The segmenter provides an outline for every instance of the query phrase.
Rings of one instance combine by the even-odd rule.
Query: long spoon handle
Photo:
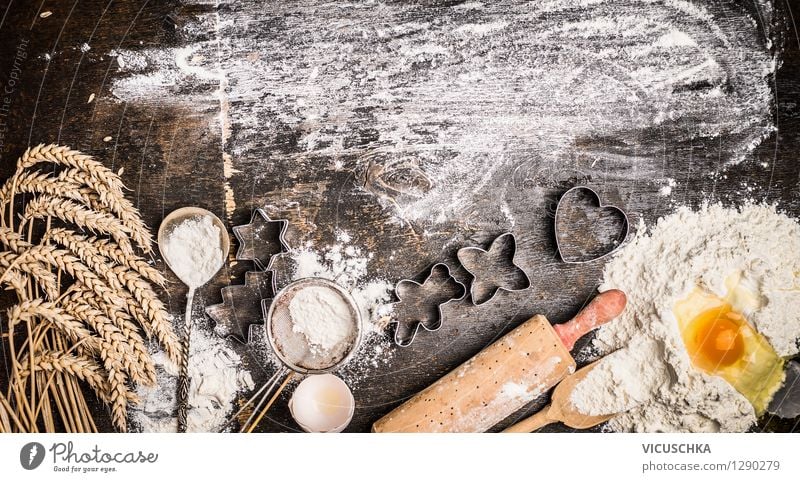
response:
[[[503,430],[503,433],[529,433],[557,421],[551,418],[549,414],[550,405],[547,406],[535,414]]]
[[[190,380],[188,371],[189,365],[190,341],[192,326],[191,318],[194,293],[194,289],[190,287],[187,297],[184,325],[184,334],[182,342],[182,357],[178,380],[177,405],[177,420],[179,433],[185,433],[187,429],[187,423],[189,403],[189,396]]]

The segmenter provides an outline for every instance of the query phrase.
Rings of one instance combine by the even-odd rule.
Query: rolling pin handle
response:
[[[569,322],[553,326],[556,332],[567,350],[572,350],[576,341],[580,338],[594,329],[612,320],[621,314],[625,307],[627,301],[625,293],[620,290],[612,289],[599,294]]]

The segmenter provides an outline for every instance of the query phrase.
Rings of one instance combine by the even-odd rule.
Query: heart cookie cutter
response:
[[[395,293],[399,301],[395,302],[395,306],[405,303],[411,303],[411,310],[429,311],[423,315],[415,316],[410,320],[393,317],[388,324],[395,324],[394,339],[395,344],[401,347],[407,347],[414,341],[421,328],[429,332],[434,332],[440,329],[443,324],[443,316],[442,307],[450,302],[463,300],[467,293],[466,287],[452,276],[450,269],[445,263],[438,263],[433,265],[422,283],[409,279],[400,280],[395,286]],[[441,302],[430,303],[430,296],[426,296],[425,299],[414,299],[419,296],[417,292],[427,290],[434,294],[443,293],[442,285],[451,285],[454,292],[451,296],[445,295],[447,299]],[[403,331],[407,331],[411,334],[403,338]],[[425,315],[431,315],[431,319],[424,319]],[[403,329],[404,325],[412,327],[407,330]],[[431,287],[431,283],[436,283],[440,285]],[[432,281],[436,278],[443,278],[437,281]],[[435,305],[435,312],[432,310]]]
[[[617,206],[609,204],[603,204],[599,194],[593,189],[587,186],[574,186],[562,194],[557,203],[556,208],[554,226],[556,245],[559,256],[564,263],[571,264],[582,264],[589,263],[610,256],[623,246],[628,237],[630,228],[630,223],[627,213],[622,209]],[[568,198],[572,194],[578,192],[584,192],[589,194],[597,203],[597,210],[610,209],[614,210],[620,214],[623,224],[623,228],[621,234],[613,248],[599,255],[591,255],[585,258],[578,259],[565,256],[562,244],[561,236],[562,232],[561,225],[563,222],[563,207],[565,203],[571,202]]]
[[[530,278],[520,266],[515,263],[517,242],[513,233],[507,232],[494,239],[487,250],[477,247],[467,247],[459,249],[457,253],[457,258],[466,271],[473,277],[470,288],[470,295],[472,303],[476,306],[489,302],[501,291],[513,292],[527,290],[531,285]]]

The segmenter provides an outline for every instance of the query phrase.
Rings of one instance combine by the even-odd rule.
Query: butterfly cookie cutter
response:
[[[515,263],[517,241],[513,233],[507,232],[499,236],[493,240],[488,250],[477,247],[467,247],[459,249],[457,253],[457,258],[466,271],[473,277],[470,289],[470,298],[475,306],[481,305],[490,301],[501,291],[513,292],[527,290],[531,285],[531,280],[522,268]]]

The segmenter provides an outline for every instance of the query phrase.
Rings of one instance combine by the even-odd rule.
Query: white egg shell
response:
[[[296,388],[289,402],[290,412],[297,423],[305,432],[317,433],[341,432],[348,425],[352,418],[355,406],[354,398],[349,388],[339,377],[329,374],[307,376]]]

